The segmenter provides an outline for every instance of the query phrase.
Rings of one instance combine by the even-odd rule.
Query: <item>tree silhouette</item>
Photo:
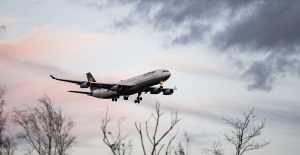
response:
[[[13,139],[13,138],[6,135],[5,134],[5,129],[6,131],[8,127],[7,123],[8,117],[7,119],[7,114],[4,114],[4,111],[3,106],[5,105],[5,101],[3,98],[6,92],[7,91],[5,86],[0,86],[0,155],[10,155],[14,154],[14,152],[16,148],[16,144]]]
[[[214,142],[214,144],[212,148],[211,149],[207,149],[203,148],[202,151],[204,154],[209,155],[224,155],[224,150],[220,141],[218,142]]]
[[[172,144],[179,132],[177,127],[177,132],[171,132],[180,120],[178,118],[177,112],[171,112],[171,123],[164,132],[160,132],[159,129],[161,117],[164,114],[160,112],[160,104],[156,102],[155,113],[151,115],[150,119],[144,122],[144,128],[142,128],[142,123],[135,123],[136,130],[138,131],[143,152],[144,155],[150,154],[155,155],[161,154],[170,155],[174,154],[177,155],[185,155],[184,147],[179,142],[177,146]],[[117,132],[113,132],[108,129],[108,125],[112,122],[108,115],[108,109],[107,109],[105,117],[102,119],[101,130],[103,134],[103,142],[110,148],[111,152],[115,155],[123,155],[127,154],[129,155],[132,153],[133,145],[131,140],[125,140],[128,138],[128,134],[123,134],[121,127],[121,125],[125,118],[118,119],[118,128]],[[186,151],[189,152],[189,148],[190,143],[188,135],[185,132],[186,144],[187,146]],[[151,125],[151,120],[154,120],[154,126]],[[146,148],[146,144],[150,148]],[[147,137],[146,140],[148,141],[145,141],[145,136]]]
[[[236,118],[238,119],[234,120],[231,120],[223,117],[223,119],[230,127],[231,128],[230,133],[224,133],[225,140],[234,145],[236,150],[236,155],[241,155],[246,152],[249,151],[262,148],[271,143],[269,142],[271,141],[265,141],[260,143],[254,141],[254,138],[261,135],[261,132],[263,128],[264,128],[266,123],[265,120],[262,121],[258,123],[255,122],[259,119],[257,116],[254,112],[254,108],[247,113],[242,111],[242,115],[243,119]]]
[[[22,110],[14,109],[15,116],[14,117],[14,122],[22,127],[23,131],[19,133],[17,137],[20,139],[24,139],[31,148],[28,152],[34,151],[40,155],[66,155],[74,144],[75,137],[69,133],[74,126],[74,122],[70,119],[64,116],[61,109],[58,109],[54,107],[49,97],[45,95],[38,100],[42,105],[35,107],[26,106],[26,110]]]
[[[161,136],[158,136],[158,129],[160,121],[160,117],[164,114],[160,112],[160,103],[156,103],[155,112],[156,113],[152,114],[150,119],[148,120],[144,123],[145,125],[146,134],[148,141],[151,144],[149,150],[150,148],[150,154],[152,155],[156,155],[160,154],[163,149],[166,155],[171,154],[172,150],[171,148],[172,144],[172,143],[177,135],[178,135],[178,130],[176,134],[172,135],[168,142],[166,143],[162,143],[162,140],[169,134],[171,130],[173,130],[176,124],[180,121],[178,118],[177,112],[172,112],[171,117],[171,122],[168,128],[165,132],[163,132]],[[144,155],[147,155],[145,144],[144,135],[141,123],[135,123],[136,129],[138,132],[140,136],[140,139]],[[155,122],[154,129],[153,133],[151,135],[149,128],[149,122],[151,118],[152,118],[153,118]],[[179,151],[183,152],[183,149],[179,149]]]
[[[124,118],[122,118],[118,119],[118,130],[116,136],[114,136],[115,134],[110,131],[109,132],[108,126],[109,124],[112,120],[108,117],[108,113],[109,109],[107,107],[105,118],[102,119],[101,128],[101,130],[103,134],[103,141],[110,149],[114,155],[131,155],[133,146],[131,140],[130,140],[126,142],[126,140],[128,136],[128,134],[125,134],[125,136],[122,132],[121,125],[124,120]]]

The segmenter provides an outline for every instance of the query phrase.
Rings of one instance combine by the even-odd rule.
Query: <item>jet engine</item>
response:
[[[156,89],[152,89],[150,92],[150,94],[158,94],[162,91],[161,90],[160,88],[154,88]]]
[[[83,82],[80,86],[80,88],[86,88],[90,87],[90,82],[84,81],[86,82]]]
[[[122,86],[120,85],[115,85],[110,88],[110,89],[114,91],[117,91],[122,89]]]
[[[169,95],[173,94],[174,90],[172,89],[166,89],[164,90],[163,91],[163,95]]]

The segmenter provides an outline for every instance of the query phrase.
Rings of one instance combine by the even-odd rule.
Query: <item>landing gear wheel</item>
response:
[[[139,104],[140,102],[141,101],[137,99],[137,100],[134,101],[134,102]]]
[[[140,102],[142,99],[142,97],[139,97]]]

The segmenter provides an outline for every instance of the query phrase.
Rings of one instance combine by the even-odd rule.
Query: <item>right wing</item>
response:
[[[177,88],[176,87],[172,88],[168,88],[152,87],[148,87],[144,89],[141,91],[146,93],[145,94],[149,92],[151,93],[149,94],[158,94],[162,92],[164,95],[169,95],[173,94],[176,89],[177,91]]]
[[[67,91],[70,92],[75,93],[86,94],[91,96],[92,94],[92,92],[88,92],[76,91]]]

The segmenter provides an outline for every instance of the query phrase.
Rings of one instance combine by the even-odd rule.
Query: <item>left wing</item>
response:
[[[55,77],[51,75],[50,75],[52,79],[56,79],[55,80],[67,82],[74,83],[78,85],[80,85],[81,88],[87,88],[93,86],[91,87],[103,88],[111,90],[116,91],[124,89],[127,89],[133,86],[131,85],[122,84],[112,83],[104,83],[94,82],[84,81],[80,81],[64,79],[60,79]]]
[[[50,76],[51,78],[57,80],[67,82],[74,83],[78,85],[80,85],[86,81],[79,81],[71,80],[63,79],[59,79],[51,75]]]

